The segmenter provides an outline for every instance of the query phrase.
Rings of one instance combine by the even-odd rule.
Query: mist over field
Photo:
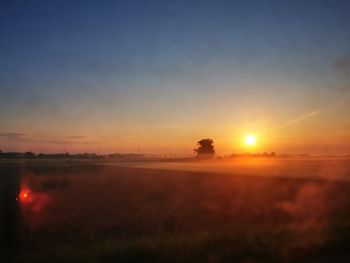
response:
[[[13,162],[3,162],[1,167],[2,177],[10,168],[19,181],[19,215],[17,241],[22,251],[18,259],[27,262],[43,262],[54,255],[57,261],[75,258],[90,262],[108,262],[115,260],[119,262],[150,262],[168,260],[172,262],[211,262],[213,257],[218,263],[233,260],[240,262],[308,262],[310,258],[317,261],[340,260],[349,256],[342,248],[349,239],[350,184],[348,176],[350,162],[348,158],[326,158],[244,159],[235,160],[171,162],[147,161],[142,162],[94,161],[28,161],[14,166]]]

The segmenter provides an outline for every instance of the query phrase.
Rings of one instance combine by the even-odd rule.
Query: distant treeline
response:
[[[275,157],[276,155],[276,153],[274,152],[265,152],[263,153],[257,153],[253,154],[251,153],[247,153],[233,154],[229,156],[229,158],[240,157]]]
[[[228,156],[228,158],[232,158],[247,157],[310,157],[310,154],[278,154],[278,155],[274,152],[266,152],[262,153],[246,153],[232,154]]]
[[[93,153],[69,154],[71,153],[61,153],[47,154],[41,153],[37,154],[32,152],[23,152],[25,153],[19,152],[1,152],[0,150],[0,158],[5,159],[23,159],[46,158],[96,158],[100,157],[97,154]]]
[[[107,154],[85,153],[78,153],[74,154],[68,153],[54,153],[50,154],[44,153],[39,153],[37,154],[29,151],[24,153],[20,152],[4,152],[0,151],[0,159],[80,159],[99,159],[106,158],[121,159],[130,160],[141,159],[139,160],[148,159],[165,159],[169,160],[172,159],[176,160],[183,159],[185,160],[192,159],[191,157],[184,157],[173,155],[158,155],[142,154],[128,153],[124,154],[118,153]],[[274,152],[265,152],[261,153],[240,153],[223,156],[215,156],[215,159],[223,159],[253,157],[267,157],[271,158],[276,157],[309,157],[309,154],[278,154],[278,155]]]
[[[131,158],[144,157],[144,155],[142,154],[124,154],[116,153],[104,155],[99,155],[95,153],[79,153],[75,154],[67,153],[55,153],[49,154],[41,153],[37,154],[32,152],[23,152],[25,153],[19,152],[4,152],[0,151],[0,159],[57,159],[78,158]]]

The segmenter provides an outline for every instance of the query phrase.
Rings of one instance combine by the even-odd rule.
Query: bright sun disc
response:
[[[245,138],[245,143],[248,145],[252,145],[256,144],[256,136],[252,135],[247,135]]]

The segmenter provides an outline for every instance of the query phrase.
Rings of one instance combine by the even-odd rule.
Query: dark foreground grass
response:
[[[265,231],[257,232],[246,230],[235,232],[228,231],[219,233],[202,233],[193,235],[181,234],[163,234],[150,237],[132,238],[100,241],[86,245],[60,244],[49,245],[41,248],[23,251],[16,251],[13,262],[34,262],[39,263],[44,262],[145,262],[241,262],[245,263],[262,262],[347,262],[350,257],[349,245],[350,241],[350,228],[339,228],[334,230],[329,239],[325,240],[318,239],[319,231],[315,232],[311,231],[305,232],[302,235],[281,229],[277,231]],[[300,242],[301,239],[308,239],[308,243]]]
[[[245,263],[260,262],[350,262],[350,180],[337,180],[283,177],[284,172],[289,170],[289,162],[272,169],[282,176],[243,176],[227,174],[149,169],[109,166],[74,165],[58,166],[8,167],[0,169],[1,193],[3,211],[0,228],[12,240],[0,255],[0,262],[180,262],[241,262]],[[32,197],[29,201],[16,202],[8,189],[29,189]],[[313,164],[303,168],[307,174],[318,174]],[[9,255],[5,260],[1,258],[4,254]],[[325,168],[322,172],[331,173]]]

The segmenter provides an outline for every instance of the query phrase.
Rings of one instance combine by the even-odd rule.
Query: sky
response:
[[[198,140],[212,137],[218,154],[225,155],[231,153],[273,151],[282,153],[350,154],[350,9],[350,2],[345,0],[291,1],[280,0],[270,1],[251,0],[239,1],[138,1],[4,1],[0,4],[0,150],[5,151],[127,153],[132,152],[168,154],[191,154]],[[250,148],[242,143],[245,134],[255,134],[258,143]]]

